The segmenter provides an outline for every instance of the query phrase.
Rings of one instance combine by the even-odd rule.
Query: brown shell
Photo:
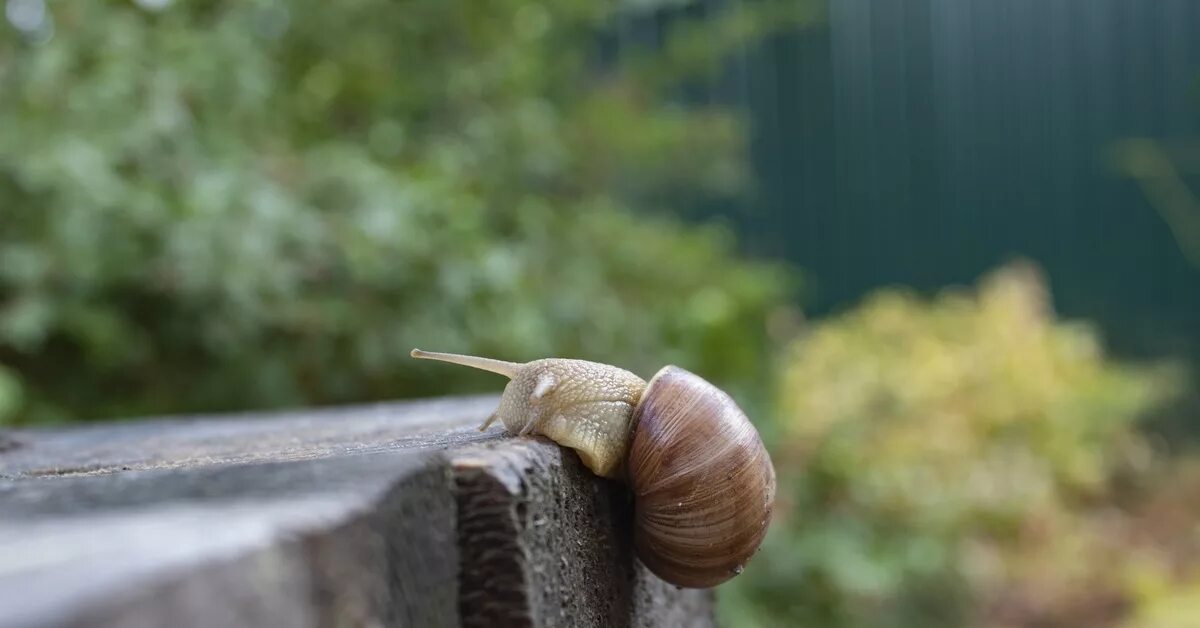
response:
[[[650,382],[633,414],[634,432],[628,459],[628,475],[635,497],[635,544],[640,560],[662,579],[680,586],[698,588],[715,586],[738,574],[763,541],[772,513],[776,486],[774,467],[756,429],[728,395],[698,376],[673,365],[662,368]]]

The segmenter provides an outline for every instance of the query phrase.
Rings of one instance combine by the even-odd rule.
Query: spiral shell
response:
[[[770,522],[776,487],[773,465],[759,435],[746,416],[727,394],[693,373],[672,365],[662,368],[650,382],[633,414],[634,432],[628,456],[628,477],[635,496],[635,546],[643,563],[663,579],[684,587],[712,587],[737,575],[762,542]]]

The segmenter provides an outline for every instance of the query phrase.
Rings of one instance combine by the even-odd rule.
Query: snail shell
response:
[[[656,575],[678,586],[699,588],[715,586],[737,575],[762,542],[772,513],[776,483],[773,465],[757,431],[730,396],[698,376],[676,366],[663,367],[648,383],[627,370],[594,362],[551,358],[522,364],[469,356],[413,350],[414,357],[446,361],[503,374],[510,378],[498,408],[479,429],[501,419],[507,430],[521,435],[540,434],[576,451],[585,465],[599,476],[626,480],[633,490],[635,515],[634,540],[639,559]]]
[[[776,485],[773,465],[757,431],[733,400],[725,393],[697,375],[680,368],[667,365],[652,378],[633,416],[635,427],[628,457],[628,475],[635,497],[635,547],[644,564],[663,579],[684,587],[712,587],[738,574],[763,541],[771,517]]]

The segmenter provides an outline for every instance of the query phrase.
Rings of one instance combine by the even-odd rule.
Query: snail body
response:
[[[715,586],[740,573],[765,536],[774,503],[775,475],[771,460],[755,428],[729,395],[698,376],[676,366],[664,366],[648,383],[629,371],[596,362],[554,358],[518,363],[454,354],[412,350],[413,357],[450,362],[502,374],[510,378],[497,409],[479,429],[483,430],[499,419],[508,431],[521,435],[540,434],[577,452],[584,465],[599,476],[626,481],[634,492],[634,544],[640,560],[656,575],[678,586],[699,588]]]

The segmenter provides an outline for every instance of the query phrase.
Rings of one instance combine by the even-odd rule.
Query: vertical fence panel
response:
[[[1030,256],[1048,269],[1062,311],[1108,322],[1110,335],[1129,346],[1169,345],[1188,335],[1195,348],[1200,328],[1200,270],[1188,266],[1166,225],[1133,182],[1113,171],[1108,155],[1115,140],[1141,135],[1168,140],[1195,139],[1200,118],[1200,4],[1186,0],[1131,2],[1120,0],[840,0],[829,3],[830,75],[828,82],[800,86],[809,95],[828,89],[836,130],[827,143],[804,137],[799,161],[836,160],[835,193],[821,197],[795,193],[786,177],[776,177],[766,189],[767,196],[804,198],[798,212],[831,216],[830,222],[803,221],[826,226],[825,232],[795,239],[807,246],[788,249],[791,258],[812,270],[822,283],[816,310],[835,307],[878,285],[904,281],[927,289],[966,280],[1014,255]],[[797,223],[789,217],[757,224],[768,232]],[[775,56],[768,62],[788,66],[804,60]]]
[[[1114,142],[1130,137],[1200,142],[1200,2],[1183,0],[818,0],[826,3],[828,23],[750,48],[729,66],[737,89],[721,88],[747,110],[754,129],[752,147],[760,187],[749,207],[728,207],[728,216],[743,228],[751,252],[787,257],[810,271],[819,284],[808,305],[816,314],[842,307],[876,286],[900,282],[927,289],[973,280],[980,273],[1014,256],[1032,257],[1048,270],[1061,312],[1098,319],[1124,348],[1155,351],[1186,345],[1200,353],[1200,269],[1189,266],[1165,222],[1134,182],[1114,172],[1109,152]],[[755,4],[750,0],[709,0],[703,4],[711,12]],[[644,43],[661,33],[641,27],[626,35]]]

